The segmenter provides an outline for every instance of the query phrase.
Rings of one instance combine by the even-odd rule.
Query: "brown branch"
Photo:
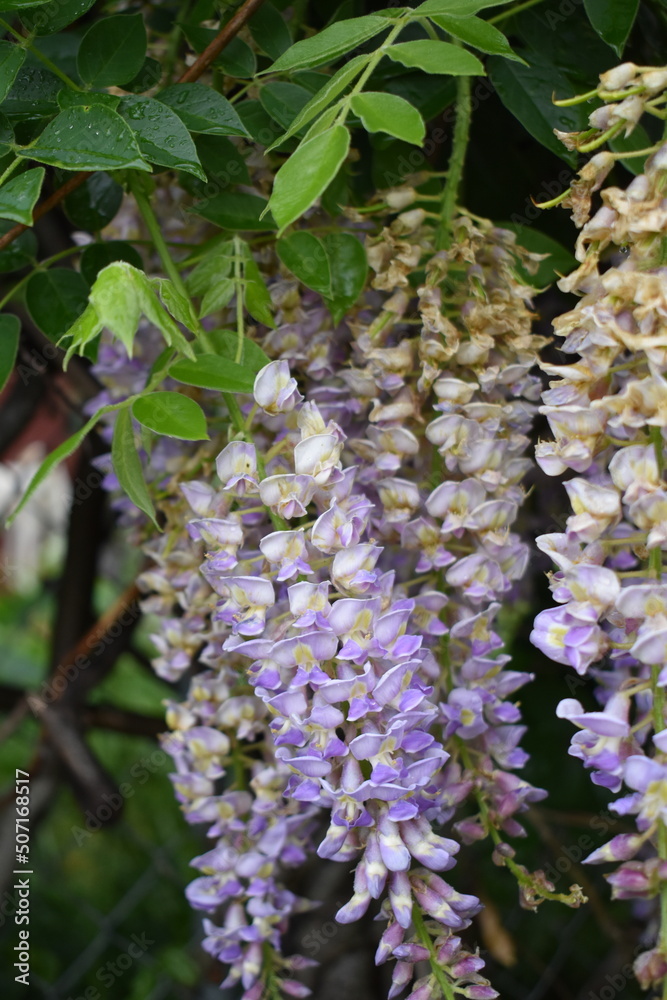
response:
[[[35,209],[33,215],[33,223],[37,221],[59,203],[73,191],[82,185],[87,178],[92,175],[90,171],[83,171],[74,175],[39,205]],[[0,251],[4,249],[30,227],[23,224],[17,224],[0,238]]]
[[[48,742],[41,745],[41,752],[50,756],[54,753],[63,769],[68,780],[83,811],[89,809],[94,813],[104,801],[104,797],[114,794],[117,790],[115,780],[97,758],[85,741],[82,734],[77,727],[74,712],[61,712],[57,706],[48,705],[43,699],[35,695],[28,695],[27,699],[29,707],[40,722]]]
[[[83,724],[88,728],[95,728],[106,729],[129,734],[154,738],[165,731],[166,725],[163,717],[151,716],[129,710],[121,709],[111,705],[95,705],[86,707],[83,714]]]
[[[140,617],[138,605],[139,589],[134,582],[120,595],[114,603],[91,627],[55,668],[49,679],[51,692],[50,703],[60,701],[73,684],[76,691],[76,698],[69,691],[67,700],[81,704],[90,688],[101,680],[115,660],[119,652],[125,648]],[[69,678],[71,668],[75,668],[74,681]],[[123,622],[123,618],[129,615],[130,622]],[[57,682],[60,677],[65,682],[62,686]],[[95,647],[101,647],[102,651],[95,653]],[[85,672],[94,663],[93,669]],[[116,631],[120,624],[121,632]]]
[[[263,4],[264,0],[245,0],[245,2],[196,60],[181,76],[177,82],[181,83],[197,81],[210,65],[237,34],[250,18]],[[75,174],[34,210],[33,223],[37,221],[76,189],[82,185],[91,174],[91,171],[83,171]],[[23,224],[17,224],[0,238],[0,252],[4,249],[30,227]]]
[[[246,0],[243,4],[206,48],[180,78],[178,82],[192,82],[198,80],[220,53],[238,33],[250,18],[261,6],[264,0]]]

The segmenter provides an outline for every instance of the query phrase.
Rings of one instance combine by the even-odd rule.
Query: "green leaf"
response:
[[[572,253],[555,240],[531,226],[503,222],[498,225],[515,233],[517,237],[517,244],[532,252],[550,255],[545,260],[541,261],[535,274],[531,274],[521,266],[516,267],[521,279],[531,287],[544,288],[553,283],[559,274],[567,274],[578,264]]]
[[[19,318],[13,314],[3,313],[0,317],[0,393],[3,390],[13,370],[18,350],[21,326]]]
[[[372,15],[338,21],[311,37],[297,42],[274,62],[267,72],[284,72],[313,67],[333,62],[381,32],[388,29],[392,25],[384,18]]]
[[[221,246],[217,246],[213,252],[205,256],[193,269],[185,280],[186,289],[190,295],[199,296],[205,294],[212,284],[230,275],[232,266],[233,242],[230,240]]]
[[[99,272],[111,263],[118,261],[125,261],[138,269],[143,269],[142,258],[136,249],[129,243],[122,241],[93,242],[82,249],[80,260],[80,269],[83,276],[90,285],[94,283]]]
[[[2,11],[21,11],[28,8],[43,5],[42,0],[2,0]]]
[[[26,65],[33,64],[40,65],[38,52],[49,59],[73,80],[77,84],[81,82],[77,69],[76,61],[81,39],[78,34],[66,32],[60,32],[34,38],[32,50],[28,50]]]
[[[24,232],[7,247],[0,252],[0,273],[7,273],[21,269],[30,264],[34,263],[37,250],[37,240],[32,229]],[[14,225],[13,221],[0,219],[0,236],[5,235]]]
[[[308,90],[311,95],[318,93],[330,81],[331,77],[326,71],[310,70],[307,69],[296,71],[292,75],[292,81]]]
[[[358,299],[365,286],[368,270],[368,264],[365,250],[361,242],[353,234],[341,233],[332,233],[321,237],[328,257],[332,279],[332,294],[329,301],[329,306],[334,320],[337,324],[349,309]]]
[[[54,114],[58,111],[57,96],[63,84],[57,77],[42,66],[26,63],[19,71],[13,84],[2,105],[2,111],[7,115],[18,115],[34,117],[41,117]]]
[[[33,209],[38,199],[45,173],[44,168],[39,167],[28,170],[4,184],[0,189],[0,218],[10,219],[28,226],[33,224]]]
[[[68,108],[80,106],[90,107],[95,104],[102,104],[116,110],[120,102],[120,97],[102,92],[88,92],[74,91],[68,88],[63,88],[59,93],[57,98],[60,109],[64,110]]]
[[[129,127],[119,114],[104,105],[94,105],[89,108],[81,106],[62,111],[44,130],[32,144],[18,151],[19,156],[67,169],[95,171],[109,169],[129,168],[150,171],[150,166],[142,159],[139,148]]]
[[[518,62],[525,62],[522,58],[513,51],[504,34],[487,21],[473,16],[469,17],[442,15],[435,15],[430,19],[441,28],[451,35],[481,51],[491,54],[500,55]]]
[[[67,216],[77,228],[92,232],[96,232],[103,228],[115,217],[121,205],[123,197],[123,188],[107,172],[95,172],[78,188],[65,198],[63,205]]]
[[[52,2],[41,2],[28,13],[21,16],[21,20],[29,32],[39,35],[47,35],[58,32],[63,28],[77,20],[92,7],[96,0],[60,0],[56,3]],[[2,1],[2,8],[7,9],[6,0]]]
[[[332,298],[332,278],[329,259],[323,241],[307,230],[301,230],[277,241],[276,250],[281,261],[302,283],[325,298]]]
[[[198,354],[196,361],[184,360],[178,361],[169,368],[169,376],[187,385],[225,392],[252,392],[257,369],[237,364],[229,358],[208,354]]]
[[[265,85],[260,92],[259,98],[262,105],[270,116],[284,129],[289,129],[295,118],[310,101],[312,96],[309,91],[302,87],[292,83],[277,81]]]
[[[256,321],[274,329],[275,325],[272,313],[272,304],[270,294],[257,265],[254,260],[247,246],[244,264],[244,303],[247,310]]]
[[[98,87],[116,86],[131,81],[141,69],[146,55],[147,39],[142,13],[116,15],[99,20],[90,27],[84,36],[78,53],[77,66],[81,79],[91,86]]]
[[[269,146],[280,130],[264,109],[259,101],[255,99],[241,101],[237,106],[238,114],[252,139],[265,146]]]
[[[378,81],[378,87],[384,92],[400,96],[418,110],[425,121],[430,121],[440,115],[444,109],[453,104],[456,98],[456,81],[455,77],[431,76],[426,86],[423,73],[418,70],[407,71],[394,63],[386,63],[384,68],[388,71]]]
[[[196,135],[195,144],[199,160],[207,176],[207,182],[204,186],[196,185],[196,193],[200,196],[211,197],[232,185],[250,183],[250,177],[244,156],[231,140],[225,136],[203,135]]]
[[[236,286],[232,278],[222,278],[209,287],[203,296],[199,312],[199,317],[203,318],[227,306],[231,300],[235,292]]]
[[[251,17],[248,25],[251,36],[258,46],[272,59],[277,59],[293,44],[289,29],[281,13],[270,3],[265,2]]]
[[[485,75],[485,70],[479,59],[462,47],[441,41],[423,39],[395,44],[387,49],[385,54],[391,59],[407,67],[419,69],[429,74],[452,75]]]
[[[634,128],[631,134],[627,137],[621,134],[609,141],[610,148],[615,152],[630,152],[652,147],[652,141],[642,125],[638,124]],[[643,174],[648,155],[620,160],[626,169],[635,175]]]
[[[213,346],[218,356],[236,362],[238,343],[238,335],[236,331],[221,329],[208,332],[207,337],[208,343]],[[240,364],[245,368],[251,370],[255,374],[268,364],[271,360],[256,342],[245,336],[242,342],[242,351]],[[206,353],[202,349],[201,353]]]
[[[478,11],[486,8],[505,5],[513,0],[427,0],[414,10],[414,18],[436,15],[451,15],[468,16],[476,14]]]
[[[175,112],[165,104],[151,98],[136,96],[123,97],[118,110],[120,114],[126,121],[135,135],[142,155],[150,162],[163,166],[186,171],[205,181],[206,176],[200,164],[195,145],[185,125]]]
[[[46,457],[33,477],[19,502],[5,522],[6,527],[10,527],[16,517],[36,490],[47,477],[51,471],[74,452],[81,444],[87,435],[93,428],[103,414],[110,411],[113,407],[105,407],[98,411],[78,430]]]
[[[4,101],[26,57],[26,51],[22,46],[6,41],[0,41],[0,101]]]
[[[157,277],[149,279],[150,285],[157,293],[160,300],[171,315],[191,332],[199,331],[199,324],[191,302],[175,286],[171,280]]]
[[[132,357],[134,339],[143,310],[141,290],[134,277],[135,272],[132,267],[124,262],[114,262],[101,270],[90,292],[89,298],[101,324],[109,329],[112,334],[118,338],[125,347],[129,357]]]
[[[47,271],[38,271],[31,276],[26,286],[26,305],[35,324],[50,340],[57,341],[65,334],[85,310],[88,303],[89,286],[84,277],[74,270],[63,268],[52,268]]]
[[[255,53],[249,45],[242,39],[235,36],[225,47],[215,60],[213,65],[218,66],[227,75],[240,79],[252,79],[256,73],[257,65]],[[217,33],[214,29],[211,33],[214,38]]]
[[[195,401],[180,393],[168,391],[158,391],[138,398],[132,405],[133,416],[142,424],[158,434],[185,440],[200,441],[208,439],[205,414]]]
[[[6,116],[0,112],[0,156],[6,155],[13,151],[9,148],[14,142],[14,133],[9,120]]]
[[[230,192],[224,192],[219,195],[196,204],[190,210],[194,213],[214,223],[222,228],[234,231],[265,231],[275,229],[275,223],[270,215],[264,214],[268,204],[266,200],[258,196],[244,193]]]
[[[110,264],[99,273],[89,297],[101,323],[109,329],[124,345],[131,358],[134,339],[142,314],[161,331],[167,343],[176,347],[188,356],[195,357],[190,344],[184,337],[175,321],[161,305],[149,280],[143,272],[122,260]],[[166,294],[161,286],[161,293]]]
[[[139,94],[152,88],[158,84],[162,77],[162,66],[158,61],[151,57],[147,57],[139,71],[134,78],[123,85],[123,90]]]
[[[141,461],[136,447],[132,419],[129,408],[124,408],[117,413],[112,440],[111,457],[114,470],[120,485],[134,505],[147,514],[158,528],[154,506],[145,482]]]
[[[269,146],[268,151],[278,146],[297,132],[301,127],[309,122],[327,108],[335,98],[339,96],[368,63],[370,59],[370,55],[360,55],[355,57],[342,66],[317,93],[313,96],[292,121],[287,131],[278,139]]]
[[[639,0],[584,0],[584,7],[591,24],[600,37],[621,57],[627,40],[635,20],[639,6]]]
[[[173,109],[191,132],[221,135],[235,135],[248,137],[249,134],[235,110],[228,100],[212,88],[199,83],[177,83],[159,92],[156,99]]]
[[[365,92],[352,96],[351,109],[360,118],[365,129],[370,132],[382,132],[421,147],[425,136],[425,124],[419,112],[400,97],[386,93]]]
[[[337,125],[302,144],[281,167],[276,175],[269,205],[279,227],[283,229],[302,215],[323,192],[335,176],[346,157],[349,149],[350,137],[348,130],[343,125]]]
[[[75,352],[81,355],[86,354],[86,347],[94,341],[101,332],[104,325],[101,321],[93,305],[89,303],[83,312],[63,336],[61,340],[68,338],[70,342],[63,361],[63,369],[66,370],[70,359]]]
[[[310,126],[307,130],[301,141],[302,144],[314,137],[321,134],[331,127],[335,122],[339,112],[338,105],[334,104],[322,113],[316,120],[312,122]]]
[[[568,132],[587,128],[587,112],[582,105],[570,107],[554,107],[552,99],[554,92],[561,98],[575,96],[574,87],[555,65],[542,58],[535,56],[530,65],[525,66],[492,56],[488,63],[489,75],[501,101],[531,135],[562,159],[572,165],[576,163],[576,154],[567,150],[554,134],[553,128]]]

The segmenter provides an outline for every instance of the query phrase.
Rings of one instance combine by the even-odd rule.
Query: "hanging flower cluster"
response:
[[[509,865],[519,879],[524,906],[550,895],[578,905],[580,893],[557,897],[548,881],[516,864],[504,837],[523,834],[517,815],[545,794],[515,774],[525,764],[519,708],[511,698],[530,676],[511,670],[493,621],[525,571],[529,550],[512,529],[522,500],[528,438],[540,385],[532,371],[541,340],[531,334],[530,291],[516,278],[517,262],[534,268],[536,258],[516,246],[513,234],[463,216],[455,221],[450,248],[435,252],[422,210],[409,210],[366,241],[373,285],[359,306],[335,330],[319,297],[284,277],[264,251],[262,260],[279,322],[261,341],[271,361],[257,375],[252,400],[241,404],[228,442],[216,456],[209,443],[191,454],[174,440],[152,455],[146,469],[166,522],[164,532],[143,544],[153,565],[141,577],[145,610],[158,616],[156,673],[173,682],[197,664],[185,702],[169,704],[166,747],[176,762],[175,790],[190,823],[207,823],[215,846],[192,863],[203,873],[187,889],[191,904],[207,913],[205,948],[230,967],[225,986],[241,981],[246,1000],[277,992],[299,997],[308,991],[291,976],[309,960],[279,953],[288,918],[311,905],[285,888],[286,872],[313,854],[355,865],[354,893],[336,916],[341,923],[359,919],[375,899],[386,925],[375,960],[396,959],[390,998],[412,983],[411,1000],[460,995],[480,1000],[498,995],[480,973],[484,963],[459,938],[481,906],[476,897],[456,891],[440,874],[452,868],[460,845],[493,835],[496,862]],[[110,347],[97,370],[116,400],[152,361],[149,337],[144,356],[127,363]],[[214,419],[223,409],[218,395],[198,397]],[[410,201],[414,189],[398,189],[387,200]],[[423,960],[431,964],[425,977],[414,969]],[[443,831],[452,820],[456,841]]]
[[[536,459],[546,474],[576,473],[565,484],[572,511],[562,531],[542,535],[536,542],[558,567],[549,580],[557,606],[541,612],[535,620],[532,642],[552,659],[596,678],[600,710],[586,712],[579,701],[569,697],[558,705],[558,714],[578,727],[569,752],[583,761],[594,783],[622,795],[609,807],[620,816],[635,817],[636,833],[622,833],[589,856],[588,863],[622,862],[609,878],[614,898],[644,900],[665,898],[667,887],[667,726],[664,689],[667,684],[667,589],[662,556],[667,544],[667,490],[664,479],[667,414],[667,306],[665,256],[667,241],[667,145],[659,145],[626,190],[610,186],[601,191],[601,207],[590,217],[590,191],[599,188],[618,155],[600,152],[582,170],[567,201],[581,230],[577,245],[578,270],[562,280],[559,287],[582,296],[574,309],[557,318],[554,331],[564,338],[559,350],[577,356],[572,364],[541,366],[553,378],[542,402],[554,439],[537,445]],[[632,125],[643,111],[664,103],[667,69],[641,71],[629,63],[602,76],[600,92],[630,88],[630,94],[592,114],[591,125],[611,128],[622,113]],[[635,959],[635,972],[642,987],[661,986],[667,977],[667,926],[657,918],[657,943]],[[616,247],[626,251],[605,268],[600,263],[604,251]]]

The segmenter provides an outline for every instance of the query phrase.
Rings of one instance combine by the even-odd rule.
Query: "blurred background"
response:
[[[201,920],[186,903],[183,889],[196,874],[188,861],[206,848],[201,832],[186,825],[171,791],[169,759],[159,746],[164,700],[184,694],[189,679],[172,686],[156,678],[150,667],[150,623],[141,617],[133,584],[141,563],[115,525],[94,459],[108,449],[95,434],[42,488],[0,543],[0,962],[4,974],[1,997],[55,1000],[206,1000],[220,996],[221,970],[200,950]],[[512,875],[492,864],[487,842],[465,849],[451,877],[455,887],[478,894],[487,905],[469,935],[479,941],[492,981],[505,1000],[634,1000],[642,994],[627,972],[647,925],[647,913],[611,902],[601,871],[580,866],[581,858],[626,827],[607,810],[609,796],[591,784],[580,763],[568,756],[570,726],[554,717],[558,700],[573,695],[592,708],[589,683],[544,658],[527,642],[533,614],[547,603],[546,565],[537,554],[518,600],[505,612],[503,627],[517,669],[535,673],[536,681],[520,693],[530,759],[524,777],[550,794],[526,815],[526,839],[517,843],[517,860],[531,869],[542,868],[561,892],[575,882],[583,886],[590,903],[578,910],[543,902],[537,915],[521,908]],[[566,212],[541,212],[532,202],[552,198],[568,185],[572,166],[519,124],[511,111],[506,80],[493,72],[478,85],[463,201],[473,212],[515,225],[530,250],[552,245],[551,273],[569,268],[575,234]],[[63,377],[59,351],[19,300],[14,307],[23,324],[18,370],[0,398],[0,514],[7,512],[43,456],[77,427],[86,401],[100,389],[84,360],[75,359]],[[286,944],[323,963],[312,979],[316,1000],[381,997],[372,960],[376,930],[372,923],[337,928],[331,917],[349,890],[344,866],[317,862],[296,890],[326,902],[295,925]],[[503,24],[514,47],[544,71],[544,107],[549,104],[555,78],[582,92],[595,84],[597,74],[619,61],[591,30],[579,0],[548,0]],[[0,256],[0,297],[23,277],[38,248],[40,259],[72,249],[81,233],[124,238],[121,190],[99,175]],[[14,885],[14,778],[16,768],[31,773],[30,896],[31,985],[14,982],[17,894]],[[359,200],[408,173],[407,146],[379,137],[362,162],[352,188]],[[667,51],[667,3],[643,2],[624,59],[661,64]],[[529,535],[554,530],[564,503],[562,487],[535,474],[522,529]],[[315,26],[386,6],[348,0],[339,7],[334,3],[276,3],[288,19],[296,7]],[[385,85],[414,99],[434,125],[447,114],[454,88],[426,94],[405,74]],[[124,4],[145,13],[157,38],[171,38],[180,3]],[[568,307],[568,298],[554,289],[535,296],[541,332],[550,333],[549,319]],[[70,28],[60,46],[72,48],[87,25],[85,17]],[[449,152],[445,141],[424,165],[442,170]],[[619,163],[618,181],[626,184],[630,177]]]

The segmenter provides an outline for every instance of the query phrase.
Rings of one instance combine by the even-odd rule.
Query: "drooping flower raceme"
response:
[[[578,727],[569,751],[590,769],[593,782],[621,795],[609,807],[620,816],[635,817],[637,832],[618,835],[588,858],[588,863],[622,862],[609,878],[614,898],[650,899],[667,893],[666,758],[665,686],[667,682],[667,587],[662,556],[667,544],[667,497],[664,475],[667,402],[665,318],[667,314],[667,273],[663,265],[667,223],[664,196],[667,189],[667,145],[658,146],[626,190],[610,186],[601,191],[602,205],[590,219],[591,193],[601,187],[616,155],[600,152],[584,167],[566,200],[581,231],[577,245],[578,269],[560,282],[561,288],[581,294],[577,306],[554,321],[555,332],[565,338],[559,349],[577,357],[573,364],[541,366],[553,378],[542,402],[554,439],[539,443],[535,457],[547,474],[576,473],[565,484],[572,510],[564,531],[541,536],[536,543],[556,563],[550,586],[558,606],[541,612],[535,620],[532,641],[551,658],[597,680],[600,711],[585,711],[578,699],[565,698],[557,713]],[[667,86],[666,70],[641,70],[627,63],[602,76],[599,94],[607,103],[590,117],[596,129],[630,132],[647,102]],[[643,987],[661,986],[667,974],[667,929],[663,921],[655,947],[639,955],[634,971]],[[603,270],[599,265],[603,251],[621,247],[626,251]]]
[[[517,815],[544,794],[516,775],[527,757],[518,745],[523,732],[513,695],[530,677],[509,669],[493,620],[525,571],[528,552],[513,528],[523,496],[526,448],[539,385],[531,372],[540,340],[532,335],[528,291],[515,276],[517,259],[533,266],[510,233],[462,217],[454,223],[451,249],[435,253],[421,216],[405,213],[365,244],[375,276],[368,295],[334,332],[318,298],[274,276],[270,284],[278,324],[261,345],[272,360],[257,373],[252,401],[240,396],[241,413],[221,449],[204,443],[194,456],[176,442],[168,461],[146,468],[160,489],[165,531],[143,546],[153,565],[142,576],[146,610],[158,616],[156,671],[170,682],[190,672],[188,697],[169,705],[166,744],[176,763],[174,787],[188,821],[208,824],[213,847],[192,862],[202,874],[188,888],[190,903],[207,914],[205,947],[230,968],[225,984],[241,983],[247,1000],[281,989],[286,995],[306,995],[293,976],[308,960],[280,955],[280,938],[291,915],[311,905],[285,888],[284,873],[313,853],[355,867],[353,894],[336,919],[353,922],[373,906],[387,923],[375,960],[396,959],[391,998],[412,982],[414,1000],[457,993],[480,1000],[497,995],[481,974],[482,960],[465,950],[460,937],[481,905],[475,897],[458,891],[442,876],[454,866],[460,845],[493,834],[497,857],[517,874],[526,906],[554,888],[515,864],[504,837],[523,834]],[[215,393],[198,398],[213,416],[225,407]],[[408,278],[421,261],[426,269],[423,284],[413,290]],[[414,982],[416,962],[430,961],[427,975]],[[458,810],[469,798],[475,807],[456,823]]]

